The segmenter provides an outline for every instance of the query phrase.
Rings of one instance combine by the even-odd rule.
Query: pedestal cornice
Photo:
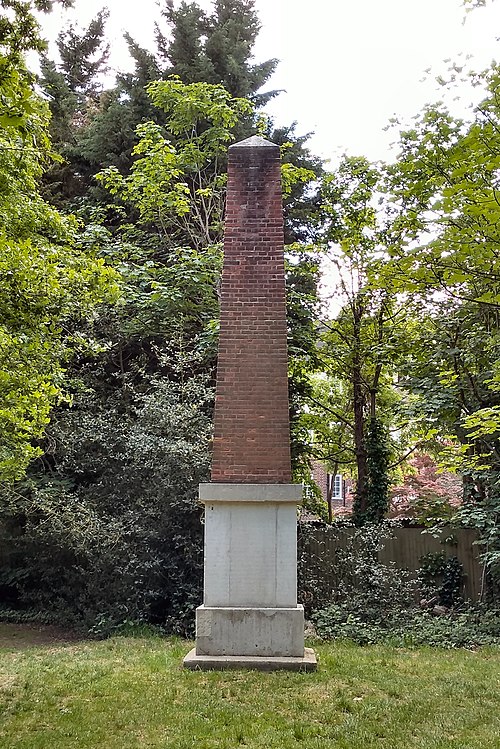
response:
[[[286,503],[301,504],[303,489],[302,484],[293,484],[229,483],[201,483],[199,487],[199,498],[202,503],[231,502]]]

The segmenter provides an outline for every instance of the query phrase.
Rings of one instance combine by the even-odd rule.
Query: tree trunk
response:
[[[358,370],[354,367],[353,374],[353,390],[354,412],[354,438],[357,473],[356,494],[359,511],[363,513],[366,509],[367,477],[367,460],[364,429],[365,419],[364,396],[363,387]]]
[[[327,472],[327,496],[328,520],[330,524],[333,522],[333,517],[332,498],[334,481],[335,475]]]
[[[353,332],[354,345],[352,374],[354,423],[354,440],[357,474],[355,509],[356,513],[362,514],[366,511],[367,493],[367,460],[365,440],[365,398],[364,385],[362,377],[362,366],[360,349],[361,343],[361,322],[363,311],[358,299],[353,308],[354,319]]]

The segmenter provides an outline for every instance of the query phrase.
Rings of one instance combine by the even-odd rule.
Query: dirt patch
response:
[[[9,674],[5,674],[0,672],[0,693],[6,693],[10,692],[14,690],[18,683],[17,678],[13,675]]]
[[[17,650],[22,650],[33,647],[40,647],[69,644],[84,639],[80,634],[53,626],[30,624],[18,624],[4,623],[0,622],[0,649]]]

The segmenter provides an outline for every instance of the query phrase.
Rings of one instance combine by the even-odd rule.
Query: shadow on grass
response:
[[[86,640],[87,639],[80,633],[64,629],[49,625],[5,623],[0,622],[0,650],[21,651],[35,647],[49,647],[69,645]]]

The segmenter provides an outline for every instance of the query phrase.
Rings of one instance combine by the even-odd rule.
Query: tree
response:
[[[147,225],[154,225],[171,244],[186,243],[198,250],[221,240],[224,199],[225,175],[221,174],[218,161],[225,156],[227,145],[232,138],[232,132],[240,117],[251,112],[251,104],[243,99],[233,99],[222,86],[203,83],[186,85],[177,79],[149,84],[148,90],[154,103],[164,111],[168,120],[168,130],[174,142],[164,135],[160,126],[151,122],[138,126],[139,142],[133,152],[137,158],[129,175],[124,178],[114,166],[104,170],[98,177],[113,195],[118,195],[125,201],[133,202],[138,210],[141,222]]]
[[[340,309],[335,319],[324,322],[320,355],[328,380],[319,382],[311,407],[315,419],[323,419],[326,426],[316,429],[316,449],[335,471],[355,464],[356,482],[355,515],[357,519],[380,519],[387,504],[388,462],[389,444],[383,423],[389,426],[397,413],[396,405],[400,398],[392,384],[398,358],[402,356],[405,324],[404,310],[398,301],[372,283],[371,277],[381,262],[384,249],[384,229],[377,215],[376,198],[382,176],[378,170],[362,158],[345,157],[336,172],[325,175],[322,187],[322,240],[329,245],[329,259],[336,278]]]
[[[94,318],[78,328],[79,335],[90,338],[94,344],[67,363],[71,385],[71,406],[57,409],[43,443],[44,451],[24,482],[17,483],[3,518],[8,543],[16,548],[17,576],[7,589],[17,605],[35,607],[58,617],[108,631],[127,619],[156,621],[182,632],[190,621],[201,582],[201,547],[202,529],[196,497],[198,482],[207,478],[212,400],[210,382],[216,353],[214,345],[218,307],[216,284],[220,270],[220,247],[180,247],[165,243],[161,249],[131,242],[129,226],[114,235],[99,223],[98,214],[94,223],[88,223],[81,241],[86,245],[96,245],[119,271],[122,295],[116,304],[103,307]],[[172,130],[178,131],[177,147],[191,176],[200,156],[213,157],[223,145],[231,113],[230,96],[218,88],[199,83],[189,100],[188,91],[157,92],[171,103]],[[151,196],[139,189],[148,184],[148,175],[131,197],[144,202],[145,218],[152,232],[163,233],[162,225],[151,207],[159,194]],[[215,125],[189,140],[193,127],[185,123],[190,102],[198,104],[200,120],[214,118]],[[154,165],[161,181],[162,169],[170,169],[170,160],[145,147],[143,173],[149,175]],[[165,207],[164,222],[175,221]],[[110,581],[103,597],[102,579]]]
[[[263,94],[258,92],[276,69],[277,60],[271,59],[259,64],[251,64],[252,52],[260,27],[253,0],[215,0],[212,13],[205,12],[195,3],[181,2],[177,8],[172,0],[166,0],[162,13],[170,29],[169,36],[164,35],[158,24],[156,28],[156,39],[160,58],[166,65],[166,75],[178,75],[184,83],[206,82],[213,84],[220,84],[235,98],[248,98],[260,107],[279,92],[273,91]]]
[[[73,6],[73,0],[20,0],[1,0],[0,6],[5,12],[0,17],[0,46],[2,50],[2,67],[20,61],[22,53],[31,50],[42,52],[46,49],[46,44],[41,37],[39,24],[34,14],[35,10],[47,13],[51,11],[54,5],[58,3],[65,7]]]
[[[391,199],[391,235],[393,239],[391,259],[380,272],[380,283],[405,297],[418,323],[415,328],[415,347],[402,372],[405,386],[414,394],[414,416],[436,432],[435,446],[443,463],[460,471],[463,477],[465,503],[460,515],[464,521],[480,526],[490,572],[499,570],[498,491],[500,418],[499,398],[498,343],[500,298],[498,168],[500,152],[498,147],[500,78],[498,66],[493,65],[488,71],[468,76],[472,86],[484,86],[484,98],[463,120],[453,116],[444,104],[426,107],[411,126],[401,131],[398,161],[388,169],[387,189]],[[454,67],[450,82],[442,81],[444,86],[451,87],[458,70]]]
[[[474,109],[472,122],[467,123],[452,117],[444,106],[429,107],[416,119],[414,128],[401,132],[400,152],[398,162],[388,170],[389,190],[392,197],[392,210],[396,216],[392,226],[392,263],[388,266],[395,288],[425,294],[431,289],[443,292],[447,297],[493,305],[498,304],[500,272],[497,255],[499,210],[496,177],[498,150],[496,132],[498,113],[497,98],[500,82],[498,70],[494,69],[487,74],[485,82],[490,95]],[[408,252],[410,243],[416,246]]]
[[[38,611],[58,622],[91,629],[94,634],[108,635],[128,621],[157,623],[180,635],[192,634],[194,610],[201,597],[203,567],[201,510],[194,497],[198,483],[208,479],[212,395],[203,377],[168,378],[150,377],[146,391],[130,377],[124,383],[130,400],[125,412],[120,390],[97,393],[90,363],[84,383],[71,409],[61,410],[49,427],[43,463],[23,481],[0,509],[0,532],[13,553],[0,572],[0,586],[16,610]]]
[[[0,368],[2,372],[0,391],[0,481],[11,481],[22,476],[32,458],[42,452],[35,442],[43,434],[52,406],[65,395],[64,363],[70,351],[77,346],[77,339],[67,335],[68,322],[89,312],[97,302],[112,296],[113,272],[89,252],[83,254],[78,247],[78,229],[75,222],[65,218],[43,201],[38,186],[43,170],[51,155],[48,128],[49,117],[46,105],[33,91],[31,77],[24,66],[21,54],[28,49],[41,49],[36,23],[26,3],[3,3],[17,14],[3,25],[2,39],[0,91],[2,131],[0,135],[0,311]]]
[[[44,453],[30,467],[28,479],[17,484],[2,519],[21,560],[23,582],[14,584],[11,595],[22,605],[41,608],[92,625],[104,615],[112,625],[133,617],[164,622],[173,614],[179,622],[189,616],[200,580],[200,518],[196,500],[197,484],[206,474],[218,316],[217,282],[220,269],[220,245],[225,178],[225,151],[230,141],[255,130],[251,103],[234,98],[220,86],[200,81],[187,85],[174,78],[150,84],[151,101],[143,85],[164,74],[156,58],[128,39],[136,64],[135,75],[121,77],[117,88],[98,97],[95,113],[90,96],[64,99],[70,87],[63,68],[53,68],[55,93],[51,105],[62,107],[61,123],[77,98],[87,109],[73,140],[64,144],[68,165],[81,183],[64,192],[62,203],[84,218],[85,229],[79,238],[80,247],[94,250],[119,272],[121,293],[117,303],[102,306],[89,320],[68,321],[68,331],[89,344],[67,360],[68,401],[52,412],[52,421],[41,444]],[[297,370],[310,365],[315,342],[309,311],[316,303],[317,260],[307,248],[296,248],[289,270],[293,324],[290,335]],[[291,200],[300,200],[299,186],[312,178],[302,143],[296,149],[302,162],[287,161],[284,182]],[[119,586],[103,600],[101,579],[111,579],[117,567],[123,572]],[[116,194],[89,185],[91,171],[103,171],[103,180]],[[192,440],[180,439],[191,416],[193,420]],[[151,417],[154,405],[166,408],[165,418]],[[160,441],[157,426],[165,430],[165,439]],[[169,540],[160,550],[160,534]],[[62,187],[53,183],[56,196]],[[164,572],[172,567],[170,580]]]
[[[104,41],[105,23],[108,16],[107,11],[100,11],[85,30],[79,31],[73,25],[58,34],[57,43],[60,61],[57,65],[46,56],[42,55],[40,85],[48,101],[52,116],[50,130],[53,144],[63,158],[53,165],[44,178],[47,196],[59,207],[66,207],[69,200],[86,193],[93,178],[93,170],[81,149],[80,140],[99,110],[102,86],[98,79],[106,70],[106,64],[109,54],[109,44]]]
[[[80,107],[84,108],[87,104],[89,99],[95,101],[100,91],[100,87],[96,80],[97,76],[106,71],[106,65],[109,55],[109,43],[104,42],[105,22],[109,16],[108,11],[101,10],[90,23],[87,29],[80,33],[71,25],[65,30],[60,32],[57,39],[57,45],[61,61],[60,67],[70,90],[81,97]]]
[[[391,488],[391,517],[414,517],[418,522],[427,526],[432,526],[444,520],[450,521],[456,513],[461,497],[461,479],[456,473],[440,471],[438,466],[431,456],[425,453],[417,453],[410,459],[402,483]]]
[[[356,491],[353,507],[353,517],[358,526],[367,523],[381,523],[386,516],[389,506],[389,470],[391,450],[386,428],[382,420],[372,415],[366,424],[365,433],[366,465],[367,480],[366,485],[365,498],[360,492]]]
[[[215,0],[212,13],[206,13],[195,3],[182,2],[178,4],[168,0],[163,12],[171,33],[165,36],[157,25],[157,43],[163,78],[174,73],[185,85],[201,81],[221,85],[235,98],[247,98],[257,111],[280,92],[275,90],[262,93],[261,89],[274,72],[278,63],[274,58],[255,65],[252,61],[252,50],[261,27],[253,0]],[[286,243],[314,241],[312,214],[317,198],[317,191],[311,181],[294,180],[292,188],[285,196]],[[322,160],[310,154],[306,146],[309,135],[297,136],[294,124],[284,127],[275,127],[272,121],[264,122],[262,134],[282,147],[282,162],[296,169],[305,169],[319,177],[323,170]],[[235,130],[235,140],[240,140],[254,133],[256,128],[255,118],[250,114],[240,120]],[[220,163],[223,170],[226,164]]]
[[[500,84],[499,69],[494,66],[471,82],[485,85],[486,97],[472,111],[468,122],[453,118],[443,105],[428,107],[412,129],[402,132],[400,160],[389,170],[389,186],[400,217],[394,223],[394,229],[404,240],[383,273],[383,283],[391,283],[395,292],[411,293],[419,302],[421,314],[428,319],[426,326],[434,331],[429,337],[442,334],[450,351],[443,350],[439,377],[445,386],[456,388],[456,431],[461,430],[460,441],[467,443],[465,424],[459,422],[475,413],[474,423],[478,424],[483,407],[489,421],[496,405],[497,361],[496,336],[500,298],[500,267],[498,261],[500,207],[497,192],[497,167],[499,154],[497,133],[500,121],[498,98]],[[447,316],[439,314],[446,304]]]
[[[170,27],[170,32],[166,37],[157,26],[157,50],[152,52],[141,47],[128,32],[125,37],[136,68],[133,73],[118,75],[116,87],[99,96],[98,76],[103,71],[107,56],[107,45],[103,37],[106,14],[103,10],[84,31],[80,32],[71,27],[59,35],[58,42],[61,64],[43,60],[41,85],[49,98],[54,117],[53,124],[56,145],[66,159],[66,163],[53,170],[47,179],[51,200],[68,201],[81,196],[101,204],[105,201],[104,193],[96,189],[92,182],[93,175],[103,168],[114,165],[124,176],[131,168],[134,160],[132,152],[137,143],[136,129],[139,124],[149,121],[163,127],[166,123],[165,115],[145,92],[151,82],[177,75],[184,84],[205,82],[227,86],[234,99],[252,97],[272,73],[276,64],[274,60],[258,65],[251,64],[252,47],[260,26],[252,3],[245,0],[216,3],[213,14],[207,14],[195,4],[182,3],[178,9],[168,2],[162,11]],[[250,134],[253,124],[250,114],[242,126],[241,137]],[[263,103],[266,98],[262,94],[257,103]]]

